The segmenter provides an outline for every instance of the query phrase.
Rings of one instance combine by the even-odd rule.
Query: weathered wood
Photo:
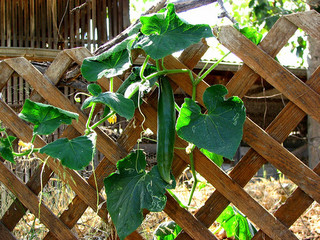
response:
[[[12,193],[16,195],[25,206],[36,216],[40,216],[40,221],[44,224],[54,233],[57,238],[62,239],[78,239],[74,235],[69,228],[67,228],[42,202],[39,207],[39,200],[36,195],[34,195],[32,191],[23,184],[19,179],[15,177],[13,173],[8,170],[2,162],[0,162],[0,180]]]
[[[5,62],[1,61],[0,64],[0,70],[1,68],[0,75],[0,91],[2,91],[2,90],[6,85],[8,81],[12,74],[13,74],[14,70],[10,67]]]
[[[223,26],[216,33],[220,42],[239,57],[251,68],[281,92],[309,115],[319,122],[320,120],[320,95],[315,92],[287,70],[271,57],[259,48],[252,42],[245,37],[232,26]],[[246,52],[242,50],[246,48]]]
[[[306,33],[312,37],[316,39],[320,40],[320,15],[316,10],[313,10],[309,11],[288,15],[284,16],[284,17],[295,25],[300,28]]]
[[[16,239],[12,233],[0,222],[0,230],[1,234],[0,236],[0,240],[16,240]]]
[[[57,56],[60,51],[61,50],[45,49],[39,49],[41,48],[35,49],[36,48],[12,47],[9,48],[5,47],[0,47],[0,59],[12,58],[19,57],[24,57],[29,60],[42,62],[43,61],[53,61]]]
[[[180,206],[173,198],[170,194],[166,194],[167,199],[167,203],[165,208],[164,211],[180,226],[184,226],[185,231],[192,237],[195,239],[200,240],[204,240],[217,239],[211,231],[210,231],[203,225],[188,211]]]

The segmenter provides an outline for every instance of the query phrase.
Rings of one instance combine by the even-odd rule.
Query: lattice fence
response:
[[[194,152],[196,171],[216,188],[204,205],[193,215],[181,206],[167,193],[168,200],[164,211],[185,230],[176,239],[217,239],[208,229],[229,203],[233,203],[242,212],[260,229],[253,239],[298,239],[288,228],[310,205],[314,200],[320,203],[320,164],[313,171],[281,145],[281,144],[306,114],[319,121],[320,92],[320,66],[316,70],[308,81],[304,83],[273,59],[299,27],[312,37],[320,39],[320,15],[314,11],[284,16],[276,23],[258,47],[251,42],[230,25],[219,28],[218,38],[220,42],[243,60],[245,65],[238,71],[227,85],[229,96],[236,95],[242,98],[258,78],[262,77],[287,97],[290,101],[268,127],[264,131],[248,118],[245,122],[243,139],[251,148],[247,153],[228,175],[199,151]],[[79,114],[79,120],[64,130],[63,137],[73,138],[85,130],[86,115],[68,100],[55,86],[73,61],[80,65],[84,58],[91,55],[85,47],[61,51],[43,76],[26,58],[7,59],[0,63],[0,90],[15,71],[35,89],[30,98],[36,101],[46,101],[53,105]],[[50,231],[44,239],[77,239],[71,229],[89,206],[104,220],[108,218],[105,204],[97,208],[97,197],[93,175],[87,181],[76,172],[65,168],[56,160],[50,158],[42,175],[42,182],[46,184],[54,172],[69,185],[77,195],[59,218],[44,204],[40,204],[40,220]],[[39,209],[39,198],[41,165],[25,185],[0,161],[0,180],[17,198],[4,215],[0,224],[0,239],[15,239],[11,232],[27,209],[37,216]],[[282,206],[273,215],[255,201],[243,188],[266,162],[269,162],[294,182],[298,187]],[[98,137],[97,148],[105,156],[96,169],[97,185],[100,191],[103,186],[103,178],[115,170],[115,164],[131,150],[140,136],[142,117],[140,113],[136,112],[134,119],[130,122],[116,143],[98,128],[97,133]],[[0,120],[23,141],[31,140],[32,130],[4,101],[0,100]],[[169,69],[180,68],[193,68],[208,48],[204,41],[184,51],[178,60],[172,56],[165,58],[165,67]],[[156,132],[156,94],[152,94],[140,108],[146,117],[145,126]],[[176,149],[173,167],[174,176],[179,176],[189,163],[189,159],[184,150]],[[182,74],[170,76],[174,88],[180,87],[191,96],[192,88],[190,80]],[[209,85],[202,81],[197,88],[197,101],[203,106],[202,94]],[[144,239],[138,232],[133,232],[127,239]],[[98,83],[108,90],[108,79],[101,79]],[[38,137],[35,142],[35,147],[41,147],[46,143]],[[186,143],[177,137],[176,147],[185,147]],[[99,195],[99,202],[104,202],[103,196]],[[116,86],[122,82],[117,79]]]

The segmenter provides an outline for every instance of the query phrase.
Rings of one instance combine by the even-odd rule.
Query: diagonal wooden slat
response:
[[[1,235],[0,236],[0,240],[16,240],[16,239],[9,229],[7,229],[0,221],[0,231]]]
[[[36,216],[40,215],[40,219],[42,223],[46,225],[59,239],[78,239],[74,235],[69,228],[68,228],[51,212],[49,208],[46,207],[43,203],[39,204],[39,200],[36,195],[19,180],[13,173],[8,170],[2,162],[0,162],[0,180],[12,193],[18,197],[23,204]]]
[[[314,119],[320,122],[320,95],[315,92],[282,66],[270,56],[259,48],[252,42],[243,35],[232,26],[224,26],[219,28],[219,32],[216,32],[218,40],[226,47],[240,58],[251,68],[263,78],[285,95],[290,100],[293,102]],[[246,48],[246,52],[242,50]]]
[[[315,10],[310,10],[312,11],[308,11],[294,14],[286,15],[284,17],[295,25],[300,28],[307,34],[316,39],[320,40],[320,14]]]
[[[7,83],[7,82],[13,73],[15,71],[12,68],[3,61],[1,61],[0,64],[0,70],[1,68],[0,77],[0,90],[1,92],[3,88],[4,88]]]

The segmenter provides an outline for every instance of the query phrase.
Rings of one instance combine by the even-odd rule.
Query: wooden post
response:
[[[311,169],[313,169],[320,161],[320,123],[310,117],[308,117],[308,151],[309,159],[308,164]],[[320,39],[316,39],[311,37],[308,37],[309,48],[308,65],[308,69],[307,73],[308,77],[308,79],[320,64]]]

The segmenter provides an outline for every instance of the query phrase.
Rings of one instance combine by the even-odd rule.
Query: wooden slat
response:
[[[170,194],[166,194],[167,199],[167,203],[165,208],[164,211],[180,226],[184,226],[185,232],[186,230],[188,234],[195,239],[200,240],[208,240],[213,239],[217,240],[217,239],[211,231],[207,231],[209,230],[200,222],[188,211],[180,206],[173,198]]]
[[[13,73],[14,72],[12,68],[4,62],[2,62],[4,61],[0,62],[0,70],[1,68],[0,75],[0,93],[2,90],[6,85],[9,79]]]
[[[31,44],[30,42],[30,47],[34,48],[35,46],[35,22],[36,18],[35,15],[34,0],[31,0],[30,3],[30,36],[31,40],[30,38]]]
[[[12,58],[17,57],[24,57],[29,60],[34,61],[41,61],[39,62],[46,61],[53,61],[57,56],[57,54],[61,51],[59,50],[48,49],[34,48],[22,48],[14,47],[8,48],[4,47],[0,47],[0,59]]]
[[[7,2],[6,9],[6,31],[7,29],[6,34],[6,45],[7,47],[11,47],[12,46],[11,41],[12,40],[11,37],[12,32],[11,31],[11,23],[12,25],[11,16],[11,10],[12,12],[11,5],[11,1],[7,1],[6,4]]]
[[[0,236],[0,240],[16,240],[16,239],[12,233],[0,222],[0,230],[1,234]]]
[[[218,34],[218,40],[226,47],[234,53],[246,63],[251,68],[288,98],[292,101],[309,115],[319,122],[320,120],[320,95],[315,92],[296,77],[283,67],[276,61],[244,36],[232,26],[222,26]],[[246,52],[242,50],[246,48]]]
[[[320,15],[316,10],[313,10],[309,11],[287,15],[283,17],[285,18],[304,31],[309,35],[314,38],[320,40]]]
[[[36,195],[34,195],[32,191],[23,184],[20,180],[15,177],[13,173],[8,170],[2,162],[0,162],[0,180],[13,194],[17,196],[24,205],[37,217],[40,212],[40,219],[43,224],[47,227],[60,239],[77,239],[71,231],[71,230],[64,225],[42,202],[39,210],[39,200]]]

